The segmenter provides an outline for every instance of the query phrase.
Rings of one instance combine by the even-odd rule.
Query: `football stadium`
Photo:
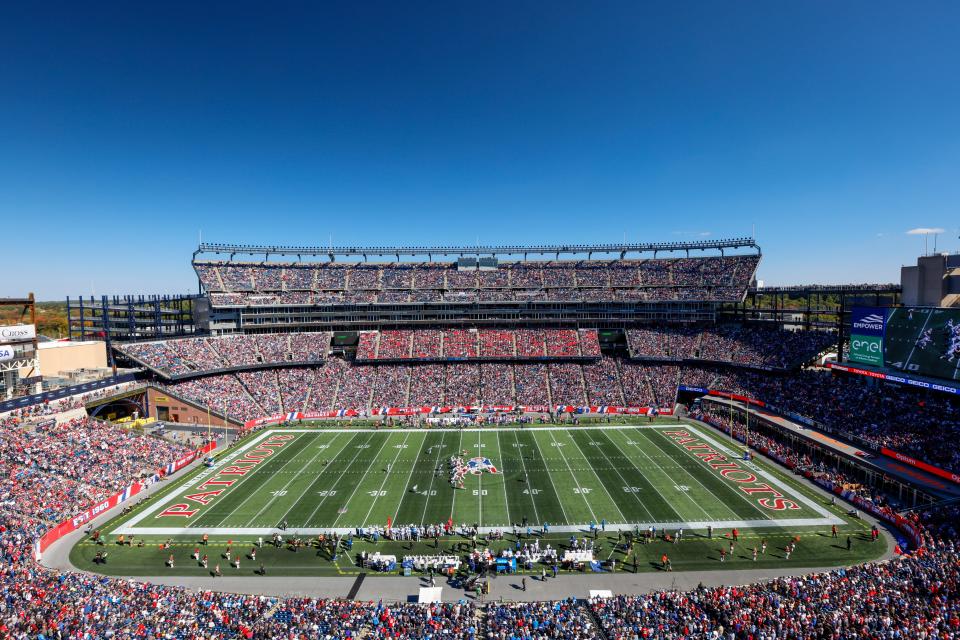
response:
[[[626,2],[556,3],[214,2],[5,3],[0,23],[0,452],[0,640],[960,640],[960,117],[960,3]]]
[[[519,629],[552,637],[706,637],[732,627],[743,598],[764,602],[769,613],[800,607],[847,612],[824,626],[847,638],[877,628],[876,595],[892,588],[932,611],[954,577],[953,533],[959,489],[957,448],[932,444],[958,427],[950,358],[955,310],[903,306],[911,292],[894,284],[762,288],[755,278],[763,253],[752,237],[690,243],[466,247],[294,247],[200,244],[189,261],[200,292],[184,298],[83,297],[67,300],[75,340],[102,339],[117,373],[93,386],[21,397],[3,404],[9,478],[3,528],[11,573],[31,577],[31,598],[18,603],[35,616],[74,599],[104,622],[67,613],[66,629],[124,627],[132,638],[153,629],[174,637],[272,637],[300,631],[311,637],[477,637]],[[109,612],[115,598],[153,608],[162,601],[172,615],[122,623]],[[803,638],[810,620],[805,616],[754,620],[770,633]],[[933,619],[898,623],[912,630],[937,628]],[[29,358],[29,330],[16,353]]]

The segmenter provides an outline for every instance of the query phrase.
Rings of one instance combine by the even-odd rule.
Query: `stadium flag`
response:
[[[299,419],[300,415],[298,412],[290,412],[286,414],[286,421],[290,422]]]

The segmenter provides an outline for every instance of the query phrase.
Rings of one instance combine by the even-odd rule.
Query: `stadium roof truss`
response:
[[[362,256],[365,262],[370,256],[378,257],[393,256],[399,261],[401,256],[426,256],[432,261],[434,256],[484,256],[523,255],[526,261],[528,255],[555,255],[558,260],[561,255],[586,255],[591,259],[593,254],[618,255],[622,259],[628,255],[650,253],[655,257],[662,252],[683,252],[689,257],[691,251],[718,251],[722,256],[726,250],[750,249],[762,256],[761,248],[752,237],[737,238],[683,242],[543,245],[484,245],[412,246],[289,246],[201,243],[193,254],[194,259],[203,254],[229,254],[231,261],[235,255],[263,255],[266,260],[270,255],[298,256],[325,256],[332,262],[339,256]]]

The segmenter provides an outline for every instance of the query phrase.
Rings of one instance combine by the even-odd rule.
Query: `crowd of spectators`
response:
[[[294,304],[450,301],[562,300],[567,301],[699,299],[716,300],[735,300],[743,297],[759,262],[758,255],[634,260],[582,260],[501,263],[496,269],[460,269],[452,263],[317,264],[195,262],[194,267],[206,291],[214,295],[216,304]]]
[[[99,421],[81,418],[58,423],[50,421],[27,425],[18,417],[7,417],[0,421],[0,456],[3,472],[0,476],[0,511],[5,510],[51,524],[60,522],[77,510],[85,508],[124,488],[133,479],[153,472],[188,452],[186,448],[155,438],[116,428]]]
[[[831,638],[955,638],[960,627],[960,559],[952,541],[942,549],[882,563],[874,563],[805,576],[779,578],[770,582],[752,585],[702,588],[687,592],[673,590],[593,600],[592,607],[610,640],[632,640],[638,638],[774,639],[785,638],[796,640]]]
[[[492,640],[511,640],[515,639],[544,640],[556,638],[567,640],[593,640],[599,636],[595,627],[595,623],[588,609],[574,598],[553,602],[526,602],[491,604],[486,613],[486,637]]]
[[[222,412],[224,407],[231,416],[248,419],[289,412],[394,407],[501,405],[506,406],[646,406],[673,407],[681,367],[620,360],[604,356],[593,363],[554,362],[547,364],[517,362],[365,364],[351,363],[335,358],[327,359],[322,366],[240,371],[234,374],[213,375],[169,384],[169,392]]]
[[[955,638],[960,630],[960,558],[956,545],[958,508],[932,508],[911,516],[925,544],[921,549],[893,560],[740,586],[702,587],[687,592],[673,589],[581,601],[482,604],[476,600],[431,605],[240,595],[156,585],[131,580],[45,569],[33,560],[33,541],[54,524],[187,452],[182,446],[87,419],[44,426],[24,425],[21,416],[0,420],[2,482],[0,504],[0,634],[18,640],[30,638],[213,637],[268,638],[331,637],[471,639],[556,638],[579,639],[599,637],[596,620],[610,639],[669,638],[820,640],[826,638]],[[843,473],[815,463],[754,428],[750,444],[795,467],[847,487]],[[905,401],[895,388],[882,386],[835,389],[851,381],[791,378],[798,384],[814,384],[832,394],[893,397],[894,406]],[[545,380],[550,364],[515,365],[514,378]],[[343,366],[329,363],[318,369],[305,369],[291,378],[330,369]],[[723,411],[712,415],[720,428],[731,428]],[[701,374],[722,382],[733,380],[714,370]],[[887,499],[872,492],[870,497],[884,507]],[[743,438],[744,430],[735,421],[734,434]],[[910,399],[926,403],[931,397],[915,395]],[[415,365],[433,371],[446,365]],[[380,372],[360,374],[379,380]],[[823,397],[821,407],[838,395]],[[632,364],[649,381],[649,373]]]
[[[711,378],[706,387],[737,393],[760,400],[781,410],[795,413],[813,420],[822,428],[862,438],[873,446],[885,446],[954,472],[960,471],[960,449],[942,444],[960,439],[960,403],[950,395],[841,373],[835,374],[828,370],[811,369],[784,376],[771,376],[743,370],[703,371],[685,368],[683,382],[690,385],[688,374]]]
[[[422,330],[389,330],[360,332],[358,339],[357,358],[364,361],[374,360],[483,359],[570,358],[589,357],[599,358],[601,354],[598,332],[594,330],[552,329],[456,329],[438,330],[426,329]]]
[[[719,325],[707,327],[662,326],[654,328],[627,329],[626,333],[631,354],[636,358],[687,360],[704,360],[756,367],[785,368],[808,362],[816,356],[836,344],[836,336],[831,332],[798,330],[793,331],[761,326],[733,325]]]
[[[152,342],[123,344],[117,347],[120,351],[154,369],[173,376],[243,366],[289,362],[310,362],[322,360],[326,356],[332,334],[328,332],[312,333],[291,333],[188,338]]]

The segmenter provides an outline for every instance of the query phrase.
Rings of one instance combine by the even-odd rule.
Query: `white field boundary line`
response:
[[[786,527],[803,527],[828,525],[832,523],[824,518],[798,518],[779,520],[730,520],[684,521],[621,524],[607,524],[607,531],[633,531],[635,527],[653,526],[659,529],[676,529],[683,528],[689,530],[706,529],[708,525],[718,529],[782,529]],[[210,535],[224,536],[229,535],[235,538],[240,535],[253,536],[271,535],[281,531],[276,528],[216,528],[202,530]],[[292,535],[314,536],[321,534],[338,534],[345,535],[356,532],[356,527],[341,527],[305,528],[289,527],[281,533]],[[154,535],[173,536],[195,534],[200,530],[188,528],[165,528],[143,527],[129,530],[139,535]],[[589,531],[588,525],[556,525],[550,524],[550,533],[580,533]],[[503,531],[503,527],[482,526],[478,528],[481,534]]]
[[[758,474],[825,517],[819,518],[809,518],[746,520],[669,521],[618,525],[607,524],[610,531],[632,531],[636,525],[653,526],[659,529],[705,529],[708,525],[717,528],[740,528],[771,529],[789,527],[804,527],[836,524],[841,525],[845,522],[803,495],[799,495],[779,480],[762,469],[756,468]],[[271,436],[275,431],[267,431],[263,435],[223,458],[215,467],[204,471],[185,483],[177,492],[163,498],[157,503],[128,521],[127,525],[111,533],[116,534],[128,534],[176,536],[196,533],[197,529],[182,527],[132,527],[153,512],[180,496],[184,490],[191,488],[216,472],[216,468],[258,444],[259,440]],[[220,528],[203,530],[211,535],[270,535],[280,530],[276,528]],[[301,535],[318,535],[322,533],[348,534],[356,531],[355,527],[294,528],[288,528],[286,532]],[[706,441],[723,453],[732,455],[730,450],[703,433],[701,429],[686,421],[677,423],[692,428]],[[551,525],[550,532],[575,533],[587,531],[584,525]],[[548,469],[546,472],[563,511],[563,502]],[[502,527],[480,527],[480,533],[488,533],[502,529]],[[600,429],[635,429],[631,424]],[[534,442],[544,462],[543,452],[535,437]],[[447,432],[463,433],[460,429],[448,429]],[[531,429],[507,429],[513,431],[534,431]],[[666,428],[677,428],[672,425],[662,425]],[[365,432],[383,431],[370,429]],[[342,433],[343,430],[328,430]],[[304,429],[305,432],[317,430]],[[564,520],[568,519],[564,511]]]
[[[474,432],[489,433],[496,431],[510,432],[515,431],[524,432],[557,431],[622,430],[645,429],[671,429],[690,424],[686,419],[674,422],[650,424],[645,423],[571,426],[554,425],[549,426],[503,427],[469,427],[460,429],[454,428],[406,428],[400,427],[373,429],[369,428],[351,428],[347,427],[339,428],[274,428],[264,433],[381,433],[385,434],[411,432],[434,433],[465,433],[469,434]]]
[[[399,511],[404,499],[407,495],[410,488],[410,482],[421,453],[426,442],[426,433],[419,446],[411,464],[403,490],[396,504],[396,509],[393,513],[392,516],[388,515],[392,522],[396,524]],[[427,498],[429,500],[429,489]]]
[[[698,485],[713,497],[713,501],[719,503],[724,504],[730,511],[736,515],[731,506],[710,489],[701,481],[699,476],[682,467],[687,474],[691,476]],[[667,438],[671,445],[675,447],[690,460],[695,463],[696,468],[711,472],[713,471],[698,458],[678,444],[671,438]],[[737,497],[747,504],[752,510],[761,515],[766,514],[760,507],[750,501],[749,497],[738,493]],[[737,490],[735,486],[727,484],[727,482],[724,478],[720,478],[722,484],[732,489]],[[666,451],[655,442],[654,446],[667,455]]]
[[[274,431],[269,430],[232,452],[217,458],[214,466],[203,470],[185,482],[177,489],[140,512],[112,533],[119,534],[128,534],[135,531],[131,528],[169,503],[181,497],[186,491],[191,490],[197,485],[218,474],[220,467],[229,465],[232,460],[245,455],[246,451],[259,445],[261,441],[267,439],[273,435]]]
[[[785,483],[771,474],[753,461],[745,461],[741,458],[738,462],[746,466],[759,475],[791,497],[802,503],[821,515],[825,521],[824,524],[846,524],[843,520],[799,491],[794,490]],[[716,449],[732,458],[736,459],[736,454],[703,432],[699,426],[690,425],[694,432]]]

